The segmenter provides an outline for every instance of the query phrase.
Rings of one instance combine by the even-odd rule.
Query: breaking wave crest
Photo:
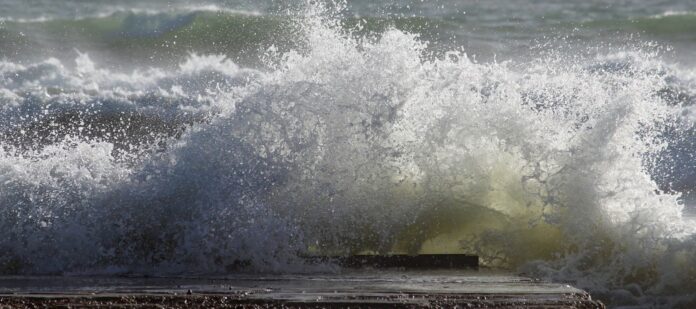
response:
[[[653,54],[637,50],[583,59],[545,58],[529,62],[479,63],[456,51],[434,59],[428,55],[426,44],[413,34],[389,28],[376,38],[362,38],[347,31],[324,8],[314,6],[299,23],[307,48],[285,53],[270,47],[266,53],[264,69],[244,69],[224,57],[191,55],[179,68],[119,73],[100,68],[83,53],[71,69],[54,59],[30,65],[0,63],[0,110],[2,146],[0,162],[0,268],[4,273],[145,272],[311,271],[299,257],[309,254],[341,254],[361,252],[459,252],[480,254],[484,265],[514,269],[576,284],[616,303],[666,305],[688,300],[696,289],[696,224],[684,216],[679,194],[666,192],[650,172],[675,136],[663,132],[689,130],[690,123],[682,117],[690,94],[673,85],[690,81]]]

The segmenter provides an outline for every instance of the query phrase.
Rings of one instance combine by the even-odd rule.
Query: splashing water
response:
[[[331,10],[315,4],[299,20],[305,47],[283,54],[270,47],[263,70],[243,69],[221,56],[192,55],[175,70],[153,69],[125,74],[102,69],[82,53],[72,69],[53,59],[30,65],[0,62],[0,138],[0,270],[6,273],[126,272],[133,271],[164,273],[236,271],[240,261],[251,261],[250,269],[261,271],[312,271],[297,258],[305,254],[339,254],[363,252],[458,252],[479,254],[486,265],[514,269],[557,280],[570,281],[616,303],[666,305],[685,300],[696,291],[696,224],[683,216],[678,195],[661,191],[650,171],[672,140],[663,132],[690,124],[682,116],[685,103],[666,95],[675,81],[690,82],[680,71],[661,62],[658,54],[637,50],[583,58],[546,57],[527,62],[477,63],[458,51],[435,58],[416,35],[392,29],[366,39],[343,29]]]

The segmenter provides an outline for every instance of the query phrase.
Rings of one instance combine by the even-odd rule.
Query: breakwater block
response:
[[[525,308],[605,308],[602,303],[592,299],[588,293],[568,285],[478,270],[422,270],[416,271],[368,269],[347,269],[333,274],[284,275],[241,274],[222,276],[138,277],[32,277],[23,276],[0,277],[0,308],[49,307],[121,307],[140,308],[149,307],[185,308],[192,307],[243,308],[278,307],[289,308],[401,307]]]
[[[419,255],[362,255],[340,256],[326,257],[328,256],[313,256],[304,258],[310,263],[334,263],[346,268],[391,268],[414,269],[477,269],[479,266],[479,259],[477,255],[454,254],[421,254]]]

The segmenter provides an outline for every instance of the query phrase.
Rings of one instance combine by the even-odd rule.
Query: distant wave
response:
[[[672,36],[691,36],[696,37],[696,12],[681,12],[683,11],[673,12],[671,11],[651,16],[628,18],[624,19],[602,20],[590,21],[583,23],[583,25],[596,28],[635,31],[639,31],[651,35],[659,35],[660,37],[669,38]]]
[[[64,16],[46,15],[28,18],[18,18],[10,16],[0,16],[0,22],[23,23],[40,23],[59,20],[71,20],[76,21],[88,19],[98,19],[110,17],[114,15],[124,14],[147,15],[170,14],[184,14],[202,12],[208,12],[237,15],[258,16],[263,15],[261,11],[244,10],[230,9],[211,4],[206,5],[192,6],[178,6],[166,9],[131,8],[121,7],[106,7],[97,12],[89,14],[74,16]]]
[[[659,14],[657,14],[650,17],[656,19],[661,19],[666,17],[677,16],[696,16],[696,12],[692,11],[666,11],[666,12]]]
[[[215,7],[193,7],[188,10],[157,11],[137,10],[117,10],[92,16],[84,16],[78,19],[40,18],[29,21],[6,21],[0,29],[3,38],[0,42],[0,58],[13,58],[17,55],[28,55],[45,50],[55,52],[54,48],[69,47],[94,51],[103,51],[124,62],[139,58],[154,56],[167,58],[176,55],[182,60],[191,51],[255,58],[270,46],[286,51],[293,49],[302,49],[302,39],[297,21],[299,16],[275,15],[266,15],[255,12],[242,12],[231,10],[219,10]],[[395,19],[375,17],[352,17],[344,20],[343,27],[356,35],[376,35],[392,27],[415,33],[447,27],[447,23],[422,17],[407,17]]]
[[[16,58],[25,55],[40,59],[47,53],[73,53],[73,49],[87,50],[95,53],[106,52],[121,63],[127,63],[133,60],[157,56],[163,63],[167,58],[182,59],[191,51],[219,54],[236,54],[241,56],[256,57],[260,51],[273,45],[286,50],[296,46],[297,36],[296,26],[290,18],[281,16],[271,16],[235,11],[220,12],[213,10],[201,10],[197,8],[190,11],[159,12],[121,11],[100,16],[85,17],[81,19],[45,19],[28,22],[5,22],[0,29],[3,38],[0,42],[0,58]]]

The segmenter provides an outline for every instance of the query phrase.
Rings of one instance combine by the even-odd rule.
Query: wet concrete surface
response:
[[[600,302],[593,300],[588,293],[568,285],[548,282],[485,271],[452,271],[360,270],[329,274],[293,275],[273,275],[251,274],[215,276],[142,277],[74,276],[46,277],[14,276],[0,277],[0,307],[90,307],[95,306],[118,307],[165,307],[169,308],[196,307],[299,307],[307,308],[338,307],[442,307],[485,308],[605,308]]]

